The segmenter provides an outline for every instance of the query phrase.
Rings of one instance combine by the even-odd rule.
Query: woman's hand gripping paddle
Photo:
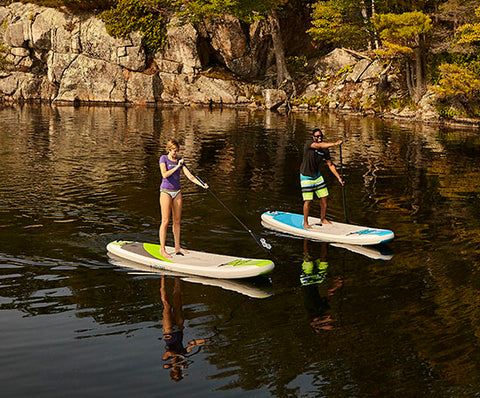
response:
[[[259,246],[269,254],[271,255],[272,246],[265,238],[257,236],[226,206],[208,186],[203,180],[194,173],[192,171],[184,162],[183,165],[201,184],[202,184],[204,188],[208,190],[211,195],[235,218],[241,225],[244,229],[246,229],[251,236]]]

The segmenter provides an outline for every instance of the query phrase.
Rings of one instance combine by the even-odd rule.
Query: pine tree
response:
[[[426,43],[426,36],[431,32],[433,25],[430,17],[418,11],[399,14],[377,14],[372,19],[375,27],[382,41],[383,47],[376,52],[382,57],[390,59],[398,63],[401,69],[405,71],[405,81],[410,97],[414,102],[418,102],[426,91],[426,56],[427,52]]]

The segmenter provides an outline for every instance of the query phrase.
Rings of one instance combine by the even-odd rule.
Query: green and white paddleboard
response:
[[[160,253],[160,245],[150,243],[146,243],[127,241],[115,241],[107,244],[107,251],[119,257],[151,267],[186,274],[215,278],[230,279],[235,279],[253,277],[270,272],[274,268],[274,264],[271,260],[265,259],[257,259],[238,257],[208,253],[190,250],[186,254],[180,255],[175,253],[174,248],[166,246],[167,253],[172,253],[170,258],[163,257]]]
[[[185,274],[178,272],[169,271],[152,267],[121,258],[109,252],[109,262],[114,265],[126,271],[131,275],[139,276],[141,277],[146,276],[159,277],[157,276],[177,277],[186,282],[216,287],[248,296],[248,297],[261,299],[269,297],[273,295],[273,289],[268,278],[263,278],[264,284],[258,285],[258,279],[255,283],[250,280],[236,279],[226,279],[214,278]]]

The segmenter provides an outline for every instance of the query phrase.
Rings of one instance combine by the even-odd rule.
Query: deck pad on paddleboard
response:
[[[265,259],[257,259],[238,257],[208,253],[190,250],[183,255],[175,254],[174,248],[170,247],[166,247],[167,253],[171,253],[171,257],[166,258],[160,254],[160,245],[149,243],[126,241],[114,241],[107,245],[108,252],[125,259],[156,268],[188,274],[215,278],[232,279],[253,277],[270,272],[274,268],[274,264],[271,260]]]
[[[313,228],[309,229],[303,228],[303,215],[293,213],[277,211],[271,211],[261,214],[262,224],[267,228],[297,236],[329,242],[333,242],[360,245],[374,245],[390,241],[394,238],[394,234],[391,230],[367,227],[343,223],[331,221],[332,224],[322,224],[320,218],[309,217],[309,225]]]

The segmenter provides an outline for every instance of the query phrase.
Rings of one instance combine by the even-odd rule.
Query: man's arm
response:
[[[316,149],[327,149],[331,147],[341,145],[343,141],[341,140],[339,140],[335,142],[314,142],[311,144],[311,148]]]
[[[344,185],[344,182],[341,177],[337,171],[335,166],[333,162],[330,160],[326,160],[327,165],[332,173],[338,180],[341,185]]]

